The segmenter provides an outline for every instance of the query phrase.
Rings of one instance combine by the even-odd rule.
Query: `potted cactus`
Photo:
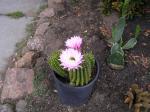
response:
[[[126,43],[123,42],[123,34],[126,23],[125,21],[125,17],[122,17],[119,19],[119,23],[115,26],[112,28],[112,38],[109,42],[111,43],[111,52],[108,58],[108,63],[112,69],[123,69],[124,67],[124,59],[125,55],[124,50],[128,50],[134,47],[137,43],[137,39],[140,33],[141,29],[139,25],[136,26],[136,31],[135,29],[134,37],[133,37]]]
[[[81,48],[82,42],[82,38],[78,36],[75,36],[69,39],[65,42],[66,48],[65,50],[61,50],[59,51],[53,52],[49,59],[49,64],[51,68],[54,72],[54,79],[56,87],[57,91],[58,89],[58,94],[62,103],[66,105],[75,106],[77,106],[83,104],[87,102],[89,97],[91,94],[95,83],[98,78],[99,70],[99,65],[97,61],[95,60],[94,56],[91,52],[87,53],[83,53],[83,51]]]

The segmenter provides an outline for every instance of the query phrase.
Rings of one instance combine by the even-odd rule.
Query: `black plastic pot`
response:
[[[57,79],[57,75],[54,71],[54,79],[56,88],[58,91],[58,93],[60,100],[62,103],[63,104],[70,106],[78,106],[86,103],[88,100],[91,94],[94,87],[96,81],[97,81],[99,74],[99,64],[96,60],[97,71],[94,79],[88,84],[84,86],[80,87],[75,87],[71,86],[68,84],[63,83],[61,80],[60,81],[58,77]]]

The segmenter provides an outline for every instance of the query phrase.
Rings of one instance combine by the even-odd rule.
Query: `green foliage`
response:
[[[118,1],[114,0],[103,0],[103,13],[106,14],[110,14],[112,9],[113,9],[117,10],[120,14],[122,16],[126,16],[126,18],[131,19],[136,15],[140,15],[142,13],[142,9],[144,2],[144,0],[116,0]]]
[[[124,51],[122,50],[127,50],[133,48],[137,43],[137,38],[139,35],[141,30],[139,25],[136,26],[136,28],[135,32],[134,37],[129,40],[126,44],[124,44],[122,34],[123,36],[124,29],[126,24],[125,19],[125,17],[121,17],[119,20],[118,24],[112,28],[112,36],[111,43],[112,41],[111,53],[109,57],[108,58],[108,62],[111,67],[111,68],[116,69],[122,69],[124,66]]]
[[[14,12],[6,14],[8,16],[12,18],[17,19],[23,17],[25,15],[21,12],[19,11],[15,11],[17,12]]]
[[[91,53],[88,53],[84,54],[84,63],[82,64],[82,68],[81,68],[74,70],[69,71],[69,74],[70,84],[76,86],[82,86],[88,84],[91,79],[91,76],[93,68],[95,64],[95,62],[94,55]]]
[[[130,49],[134,47],[137,43],[137,39],[136,38],[132,38],[121,48],[126,49]]]
[[[48,62],[50,66],[55,72],[63,77],[66,77],[67,76],[67,72],[60,66],[60,61],[58,60],[60,55],[60,54],[59,50],[58,52],[53,52]]]
[[[112,36],[113,42],[116,42],[117,44],[118,40],[119,42],[122,37],[123,32],[126,24],[125,19],[125,17],[121,17],[119,20],[119,23],[115,26],[112,28]]]
[[[139,14],[143,12],[142,11],[141,8],[142,10],[143,0],[123,0],[123,2],[121,2],[122,4],[120,8],[121,16],[126,16],[126,18],[131,19],[136,15],[141,15]]]
[[[128,92],[127,90],[127,94],[124,102],[125,103],[129,104],[129,108],[130,110],[132,106],[134,106],[135,112],[141,112],[142,109],[146,110],[143,112],[149,112],[150,108],[150,92],[146,91],[145,92],[142,88],[141,90],[137,84],[133,84],[129,90]]]
[[[111,68],[119,70],[119,69],[123,69],[124,67],[124,56],[118,52],[113,53],[115,54],[111,54],[108,58],[108,62]]]
[[[64,77],[68,78],[69,82],[70,80],[70,85],[75,86],[82,86],[88,84],[91,79],[92,70],[95,64],[95,62],[94,55],[92,53],[88,53],[84,54],[84,61],[81,66],[81,67],[77,69],[73,69],[69,71],[63,69],[60,65],[60,63],[58,59],[59,59],[60,52],[54,52],[50,58],[49,60],[49,64],[51,68],[52,69],[61,76]]]
[[[111,5],[113,0],[103,0],[103,4],[102,9],[103,7],[103,12],[105,15],[109,15],[110,14],[112,9],[112,5]]]

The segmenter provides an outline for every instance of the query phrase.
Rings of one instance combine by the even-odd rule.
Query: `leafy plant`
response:
[[[148,112],[150,109],[150,92],[146,91],[143,91],[142,88],[141,90],[137,84],[133,84],[127,93],[125,99],[124,103],[125,103],[129,104],[129,108],[130,110],[133,105],[135,109],[135,112],[141,112],[142,108],[144,108],[145,112]]]
[[[103,0],[103,4],[102,9],[103,7],[103,12],[105,15],[109,15],[111,13],[112,7],[112,1],[114,0]]]
[[[93,68],[95,64],[95,61],[94,56],[91,52],[87,53],[85,53],[82,55],[80,55],[81,54],[79,49],[81,48],[77,47],[78,50],[74,49],[67,48],[65,51],[61,51],[53,52],[48,62],[51,68],[52,69],[60,76],[69,80],[70,85],[75,86],[82,86],[88,84],[91,79],[91,76]],[[82,61],[78,67],[72,68],[72,67],[71,65],[70,67],[70,63],[75,63],[76,57],[77,56],[73,56],[73,55],[69,53],[71,51],[72,53],[72,51],[78,53],[79,53],[80,57],[82,57],[81,61]],[[67,51],[67,55],[62,59],[66,59],[64,60],[61,60],[62,54],[63,56],[65,52],[66,53]],[[65,64],[68,64],[69,65],[69,67],[67,65],[67,67],[62,63],[65,61],[66,61]],[[69,58],[67,59],[68,55],[69,55],[71,55],[71,57],[69,56]],[[73,42],[75,42],[71,40],[72,39],[68,39],[70,40]],[[78,44],[74,44],[75,46]],[[71,46],[72,44],[72,43],[70,44]],[[67,62],[67,61],[70,62],[68,63]]]
[[[103,13],[106,14],[110,14],[112,9],[113,9],[117,10],[120,14],[120,16],[126,16],[127,19],[132,19],[135,15],[139,15],[143,12],[142,9],[143,11],[144,0],[103,0]]]
[[[131,19],[136,15],[140,15],[141,12],[142,14],[142,10],[143,0],[123,0],[125,1],[121,2],[120,10],[121,16],[126,16],[126,18]]]
[[[111,68],[116,69],[123,69],[124,67],[124,50],[127,50],[132,48],[136,45],[137,41],[137,38],[140,33],[141,30],[139,25],[136,26],[136,28],[135,32],[134,37],[131,38],[128,42],[124,44],[122,34],[123,36],[124,29],[126,24],[125,19],[125,17],[121,17],[119,20],[119,23],[115,26],[112,28],[112,35],[111,44],[112,44],[110,56],[108,58],[108,62],[111,67]]]

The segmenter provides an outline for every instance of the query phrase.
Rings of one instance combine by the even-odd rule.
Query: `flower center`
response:
[[[71,62],[72,61],[75,61],[75,58],[74,57],[70,57]]]

